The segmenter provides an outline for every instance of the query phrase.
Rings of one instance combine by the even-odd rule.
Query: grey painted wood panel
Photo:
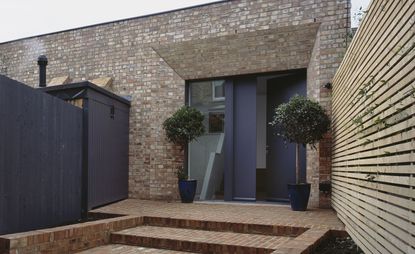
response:
[[[82,127],[82,110],[59,99],[0,75],[0,230],[0,234],[10,233],[54,226],[78,220],[81,214],[81,195]]]
[[[48,93],[64,100],[71,101],[79,99],[83,100],[83,155],[84,159],[83,164],[83,209],[85,215],[87,210],[120,200],[128,197],[129,129],[129,114],[130,102],[125,99],[86,81],[85,82],[42,88]]]

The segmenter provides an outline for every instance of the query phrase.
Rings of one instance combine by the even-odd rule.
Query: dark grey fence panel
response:
[[[82,110],[59,99],[0,75],[0,234],[10,233],[60,225],[78,220],[81,216],[81,178],[82,156]]]

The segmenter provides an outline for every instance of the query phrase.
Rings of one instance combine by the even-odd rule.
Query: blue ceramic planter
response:
[[[292,210],[295,211],[304,211],[307,209],[308,199],[309,201],[310,189],[311,185],[308,183],[303,183],[299,184],[288,184],[288,192]]]
[[[179,191],[182,203],[192,203],[194,199],[197,185],[197,180],[179,180],[179,184],[178,182],[179,187]]]

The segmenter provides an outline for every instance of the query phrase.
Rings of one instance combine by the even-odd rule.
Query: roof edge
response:
[[[68,90],[78,88],[89,88],[93,90],[97,91],[107,96],[116,100],[129,106],[131,105],[131,101],[130,101],[123,97],[105,89],[98,86],[94,84],[89,81],[80,81],[80,82],[65,84],[63,85],[49,86],[38,88],[35,89],[47,92],[52,92],[57,91]]]
[[[218,1],[207,3],[185,7],[171,10],[158,12],[144,15],[140,16],[133,17],[98,23],[93,24],[84,26],[66,29],[53,32],[36,35],[21,38],[10,40],[11,41],[0,42],[0,45],[2,45],[15,42],[20,41],[51,35],[67,32],[95,27],[111,24],[128,21],[138,19],[148,18],[149,17],[161,15],[177,12],[182,11],[198,8],[221,3],[230,2],[230,0],[216,0]]]

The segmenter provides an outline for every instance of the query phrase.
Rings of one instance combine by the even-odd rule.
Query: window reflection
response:
[[[216,81],[212,81],[194,82],[190,83],[190,101],[190,106],[198,109],[204,114],[205,118],[204,120],[205,128],[209,133],[224,133],[225,93],[224,87],[225,80],[218,80]]]

